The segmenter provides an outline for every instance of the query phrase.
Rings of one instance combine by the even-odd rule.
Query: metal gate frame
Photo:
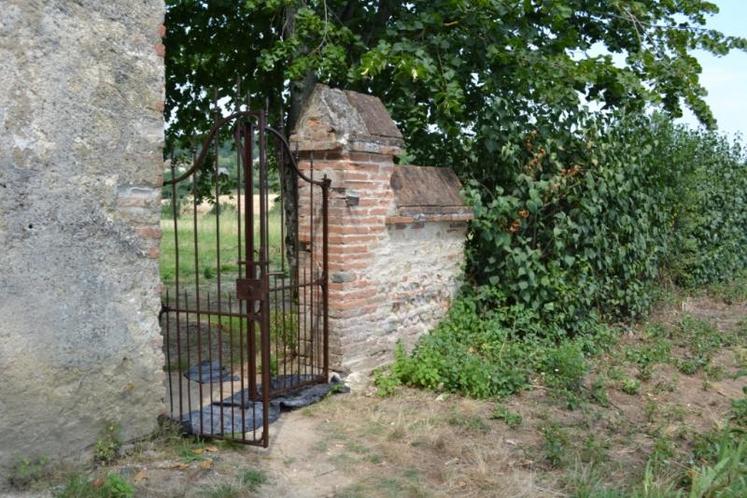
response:
[[[325,176],[320,180],[314,180],[313,157],[308,164],[308,174],[302,171],[282,131],[267,125],[267,110],[246,110],[216,119],[187,171],[179,174],[173,157],[170,165],[171,177],[164,181],[164,188],[169,188],[174,237],[175,271],[173,285],[166,285],[160,314],[164,337],[170,417],[181,423],[187,432],[203,437],[225,439],[266,447],[269,443],[269,424],[278,414],[271,400],[280,395],[288,396],[308,385],[327,382],[329,374],[328,273],[328,200],[331,181]],[[223,172],[219,164],[221,133],[225,136],[229,130],[236,150],[237,242],[235,265],[223,265],[226,261],[221,243],[221,183]],[[204,270],[208,286],[201,279],[201,251],[208,250],[198,235],[198,182],[210,174],[215,200],[215,246],[216,262],[214,279]],[[279,215],[280,244],[270,253],[270,192],[268,180],[271,157],[275,159],[280,178]],[[179,240],[181,207],[180,186],[191,184],[191,198],[191,260],[186,272],[182,272],[185,262],[180,252],[189,252]],[[308,198],[299,194],[295,200],[295,226],[286,227],[286,205],[282,185],[286,174],[293,174],[299,192],[308,190]],[[255,212],[255,193],[259,194],[259,211]],[[226,288],[225,278],[235,281],[235,285]],[[267,147],[271,138],[275,140],[276,148]]]

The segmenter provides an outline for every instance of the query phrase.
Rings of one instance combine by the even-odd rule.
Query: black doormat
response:
[[[201,435],[216,435],[239,434],[261,429],[263,421],[263,403],[259,401],[252,401],[248,388],[233,395],[184,415],[181,421],[185,431],[190,434]],[[268,414],[270,423],[276,421],[280,416],[281,411],[293,410],[316,403],[330,395],[350,392],[350,388],[340,381],[336,376],[330,383],[314,384],[293,393],[277,396],[270,400],[270,409]],[[314,380],[314,375],[283,375],[271,378],[271,384],[273,391]],[[262,386],[258,384],[257,389],[261,397]]]
[[[263,425],[263,403],[247,401],[244,409],[237,405],[222,406],[214,404],[205,406],[200,410],[193,411],[185,415],[181,422],[184,430],[189,434],[210,436],[215,435],[238,435],[256,430],[261,430]],[[271,423],[277,420],[280,414],[278,407],[270,406],[269,419]]]
[[[270,405],[282,409],[297,409],[317,402],[331,394],[349,392],[350,388],[341,382],[338,377],[333,377],[331,382],[310,385],[290,394],[279,395],[270,400]],[[284,389],[300,384],[313,381],[316,377],[312,375],[302,375],[295,374],[276,376],[271,379],[272,391]],[[229,397],[214,403],[214,405],[233,406],[241,406],[251,402],[250,389],[245,389]],[[257,388],[259,397],[263,394],[261,383]]]

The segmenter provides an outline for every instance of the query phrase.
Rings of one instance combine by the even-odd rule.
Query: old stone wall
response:
[[[120,423],[126,440],[152,432],[163,407],[161,335],[157,319],[159,307],[158,241],[163,129],[163,0],[119,0],[115,2],[48,0],[5,0],[0,11],[0,368],[0,475],[16,458],[39,456],[78,456],[95,442],[106,422]]]
[[[392,223],[387,225],[386,235],[374,251],[373,264],[366,271],[377,283],[377,294],[384,298],[380,306],[377,321],[381,326],[361,329],[358,336],[349,338],[347,360],[351,363],[383,364],[392,360],[391,352],[396,341],[401,341],[408,351],[415,345],[416,339],[436,326],[446,313],[461,283],[466,227],[465,222],[424,221],[408,223]]]
[[[316,179],[325,174],[331,181],[329,208],[329,280],[330,366],[334,369],[361,374],[390,361],[397,341],[411,347],[417,338],[437,324],[444,316],[460,285],[467,221],[473,216],[459,196],[460,184],[449,169],[394,165],[394,158],[401,152],[402,136],[377,98],[353,92],[346,92],[319,85],[308,100],[291,140],[301,156],[300,169],[308,174],[312,163]],[[301,181],[301,213],[307,209],[305,187]]]

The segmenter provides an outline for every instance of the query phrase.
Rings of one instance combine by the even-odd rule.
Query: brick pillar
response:
[[[361,374],[392,360],[392,352],[397,341],[409,348],[442,319],[461,284],[465,234],[472,212],[460,196],[461,184],[451,169],[394,164],[394,157],[401,152],[402,136],[380,101],[375,97],[333,89],[319,84],[306,104],[291,139],[300,156],[300,168],[306,176],[312,176],[318,181],[325,174],[331,181],[329,205],[329,271],[330,365],[332,369]],[[307,249],[313,244],[315,259],[321,254],[321,232],[314,231],[318,237],[310,241],[308,226],[312,217],[302,215],[299,221],[301,247]],[[299,185],[299,213],[310,213],[311,187],[302,180]],[[309,261],[310,253],[302,250],[299,258],[303,268],[313,268],[314,279],[320,274],[319,260]],[[320,187],[314,187],[314,220],[319,223]],[[310,343],[319,344],[317,334]],[[318,327],[312,326],[312,332],[318,334]]]
[[[345,92],[319,85],[309,100],[291,140],[300,157],[299,168],[309,176],[313,161],[314,179],[326,174],[332,183],[329,202],[329,268],[330,368],[337,370],[349,370],[360,356],[369,353],[366,343],[374,327],[379,323],[385,298],[370,270],[374,265],[376,248],[386,236],[386,218],[392,209],[393,197],[390,181],[394,167],[393,157],[401,151],[402,137],[377,98],[351,92]],[[300,213],[306,212],[310,201],[308,184],[302,181],[299,185]],[[302,228],[305,222],[302,218],[299,223]]]

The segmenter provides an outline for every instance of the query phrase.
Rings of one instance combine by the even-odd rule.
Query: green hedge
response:
[[[747,170],[742,149],[713,133],[694,132],[656,116],[598,118],[582,114],[564,120],[536,122],[533,130],[496,139],[496,167],[483,167],[480,177],[466,175],[466,192],[476,214],[468,239],[468,284],[447,318],[430,334],[422,339],[411,356],[399,350],[393,369],[378,378],[380,386],[406,384],[461,392],[478,398],[513,393],[527,385],[531,376],[547,372],[547,359],[591,353],[611,336],[604,323],[640,318],[649,310],[662,274],[687,287],[724,280],[747,266]],[[569,367],[579,364],[567,358]]]

